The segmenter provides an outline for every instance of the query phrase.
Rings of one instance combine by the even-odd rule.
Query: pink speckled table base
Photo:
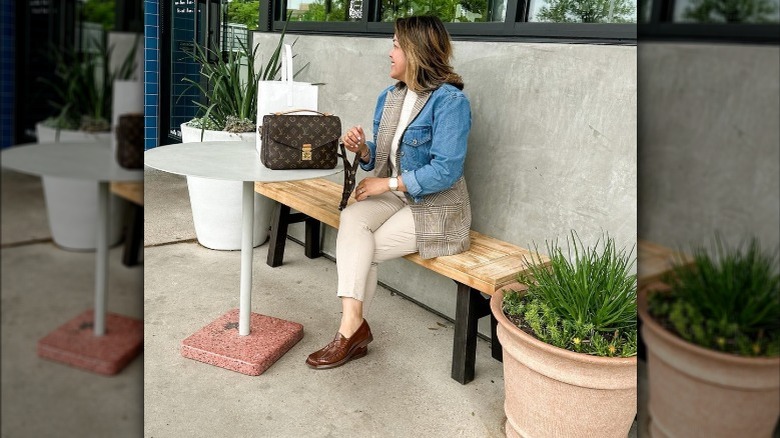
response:
[[[240,336],[238,332],[239,310],[235,308],[182,341],[181,354],[185,357],[252,376],[260,375],[279,359],[303,337],[303,325],[255,313],[250,313],[250,335]]]
[[[96,337],[93,333],[94,311],[90,309],[77,316],[43,338],[38,341],[38,355],[43,358],[52,360],[100,374],[109,375],[117,374],[134,358],[143,350],[143,324],[140,320],[111,313],[107,313],[105,317],[105,335]]]

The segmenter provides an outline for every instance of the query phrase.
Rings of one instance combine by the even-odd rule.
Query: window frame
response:
[[[527,7],[531,0],[507,0],[506,11],[506,21],[485,23],[444,23],[453,40],[509,41],[548,42],[614,44],[636,45],[637,35],[637,23],[553,23],[527,22]],[[349,22],[303,22],[291,21],[287,23],[287,32],[293,33],[353,36],[380,36],[384,37],[393,33],[393,22],[378,22],[380,0],[365,0],[366,10],[361,21]],[[261,2],[258,32],[280,32],[285,25],[286,0],[266,0]]]
[[[650,13],[649,22],[638,22],[639,39],[651,41],[686,41],[724,43],[771,44],[780,44],[780,23],[770,24],[728,23],[705,23],[673,22],[675,0],[669,0],[663,1],[653,0]]]
[[[653,41],[677,41],[762,44],[780,44],[780,24],[700,23],[673,22],[672,17],[676,0],[652,0],[649,22],[642,22],[639,3],[637,1],[637,23],[546,23],[526,21],[530,0],[507,0],[506,11],[506,21],[487,23],[444,23],[454,40],[547,42],[598,44],[635,45],[638,39]],[[293,33],[349,36],[382,37],[392,34],[392,23],[378,22],[380,0],[366,0],[366,12],[360,22],[287,22],[287,31]],[[283,13],[286,9],[287,0],[267,0],[261,2],[258,32],[280,32],[285,25]]]

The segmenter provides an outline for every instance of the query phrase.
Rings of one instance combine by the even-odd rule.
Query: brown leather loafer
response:
[[[309,355],[305,363],[310,367],[316,369],[328,369],[337,367],[343,365],[351,360],[360,358],[367,354],[367,346],[373,339],[370,329],[365,319],[356,332],[349,338],[345,338],[341,333],[337,333],[333,341],[321,349]]]

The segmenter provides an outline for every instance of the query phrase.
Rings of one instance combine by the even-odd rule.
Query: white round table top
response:
[[[343,171],[343,167],[337,165],[334,169],[271,170],[262,165],[253,142],[231,141],[214,141],[210,142],[192,142],[161,146],[148,150],[144,154],[144,162],[147,166],[170,173],[214,179],[235,181],[280,182],[323,177]]]
[[[24,173],[40,176],[47,176],[71,179],[104,182],[112,182],[141,181],[143,177],[142,169],[134,170],[122,168],[117,162],[109,143],[96,142],[72,143],[64,142],[62,143],[33,143],[19,145],[3,150],[0,156],[0,162],[3,167]]]

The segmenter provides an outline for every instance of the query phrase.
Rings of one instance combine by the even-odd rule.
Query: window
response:
[[[288,28],[292,32],[359,35],[386,35],[392,33],[392,21],[398,17],[421,14],[434,14],[443,19],[455,39],[552,41],[597,43],[636,44],[637,34],[643,38],[765,43],[780,43],[780,0],[261,0],[259,31],[280,31],[284,26],[284,18],[290,13]]]
[[[587,1],[565,0],[530,0],[529,21],[560,23],[636,23],[636,0],[597,0]]]
[[[401,0],[382,0],[380,4],[381,12],[381,22],[394,22],[395,19],[414,15],[428,14],[438,16],[444,23],[502,22],[505,20],[506,2],[501,0],[437,0],[425,1]]]
[[[436,15],[445,22],[451,35],[455,38],[469,39],[516,40],[520,38],[538,41],[547,40],[628,44],[635,44],[636,34],[637,0],[264,0],[260,7],[260,31],[280,31],[285,25],[284,19],[289,16],[287,28],[291,32],[369,35],[391,35],[395,18],[425,14]]]
[[[641,12],[642,19],[639,29],[640,38],[651,40],[666,39],[676,40],[776,44],[780,42],[780,0],[642,0],[648,4]]]
[[[673,15],[673,22],[716,23],[780,23],[780,0],[678,0],[675,4]]]

